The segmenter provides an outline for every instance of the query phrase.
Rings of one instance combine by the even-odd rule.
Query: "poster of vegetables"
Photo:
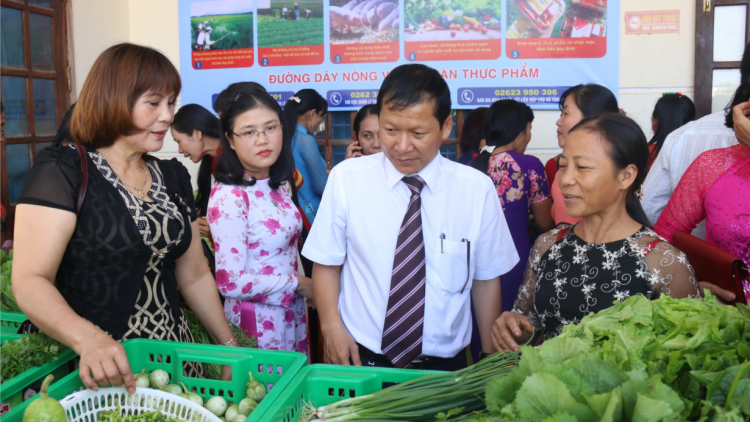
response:
[[[501,26],[502,16],[501,1],[497,0],[405,0],[404,4],[405,12],[405,41],[410,42],[446,40],[474,40],[501,39]]]

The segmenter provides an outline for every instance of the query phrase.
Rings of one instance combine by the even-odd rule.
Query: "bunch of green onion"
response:
[[[302,412],[302,421],[325,422],[364,421],[374,422],[393,421],[435,421],[439,413],[448,411],[448,415],[440,415],[445,421],[450,414],[450,421],[464,419],[460,417],[483,411],[486,407],[484,400],[486,383],[492,378],[505,375],[516,366],[521,354],[517,352],[502,351],[487,357],[473,366],[454,372],[447,372],[426,376],[390,387],[369,395],[344,400],[326,406],[315,408],[309,403]]]

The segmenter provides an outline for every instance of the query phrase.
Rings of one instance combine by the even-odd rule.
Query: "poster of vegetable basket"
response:
[[[251,67],[254,61],[253,38],[253,2],[248,0],[224,0],[218,1],[195,2],[190,6],[190,19],[192,62],[192,67],[197,70],[205,69]]]
[[[502,40],[502,0],[404,0],[405,15],[404,22],[405,56],[408,61],[461,60],[495,60],[501,56]]]

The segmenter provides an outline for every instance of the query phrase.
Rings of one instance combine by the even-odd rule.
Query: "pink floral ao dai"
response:
[[[297,260],[298,240],[302,226],[301,217],[284,186],[275,191],[268,186],[268,179],[258,180],[254,186],[242,187],[226,185],[218,183],[211,192],[208,209],[208,220],[212,233],[216,256],[216,280],[218,289],[225,298],[225,314],[229,320],[247,330],[249,335],[257,337],[259,349],[296,351],[308,354],[307,324],[304,298],[296,294],[298,267]]]

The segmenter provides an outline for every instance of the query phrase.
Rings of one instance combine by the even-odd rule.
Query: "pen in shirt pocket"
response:
[[[445,253],[444,252],[443,245],[443,241],[444,241],[446,237],[444,233],[441,233],[440,237],[441,245],[441,254]]]

